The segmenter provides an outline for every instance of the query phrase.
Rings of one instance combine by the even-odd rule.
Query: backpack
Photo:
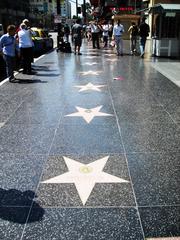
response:
[[[72,52],[70,43],[68,42],[63,42],[60,46],[60,50],[61,52],[70,53]]]
[[[138,27],[137,26],[133,26],[132,28],[132,32],[131,35],[133,36],[137,36],[139,32]]]

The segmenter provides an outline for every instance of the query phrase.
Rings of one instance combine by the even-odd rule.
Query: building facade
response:
[[[60,16],[63,20],[67,19],[71,19],[71,4],[69,0],[61,0],[60,3]],[[52,11],[54,16],[57,15],[57,1],[55,0],[53,0],[53,9]]]
[[[38,18],[38,24],[40,27],[51,28],[52,28],[53,20],[53,0],[29,0],[29,4],[30,10],[36,17],[37,20]]]
[[[69,19],[71,18],[71,4],[68,0],[64,0],[66,1],[61,2],[61,16]]]
[[[3,26],[5,31],[8,25],[11,24],[19,25],[20,22],[25,18],[33,17],[31,14],[29,6],[29,0],[0,0],[0,22]]]
[[[180,0],[143,0],[144,5],[142,11],[142,15],[143,15],[147,16],[147,20],[150,26],[151,31],[150,33],[150,37],[152,40],[152,54],[156,56],[157,56],[180,57]]]

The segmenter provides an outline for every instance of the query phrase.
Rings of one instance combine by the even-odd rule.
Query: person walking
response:
[[[108,33],[109,43],[109,47],[112,40],[113,28],[113,26],[111,20],[110,22],[109,20],[108,25]]]
[[[136,52],[137,37],[139,32],[138,26],[134,23],[136,22],[132,22],[130,27],[129,27],[128,31],[130,34],[130,51],[131,55],[135,54]]]
[[[91,28],[89,24],[86,26],[86,30],[87,40],[89,43],[92,39],[91,32]]]
[[[18,44],[17,44],[15,36],[16,28],[14,25],[9,25],[7,28],[7,34],[4,34],[0,39],[0,54],[3,55],[3,58],[6,64],[6,68],[7,76],[8,77],[10,82],[12,82],[16,80],[14,76],[15,60],[15,50],[17,50],[18,56],[19,57],[20,57],[19,48]]]
[[[82,42],[82,26],[80,24],[81,20],[79,19],[77,19],[75,24],[73,25],[72,30],[72,34],[74,45],[74,53],[76,56],[76,51],[78,55],[82,55],[82,53],[80,53],[80,50]]]
[[[32,49],[33,45],[32,38],[31,34],[30,29],[28,29],[26,24],[22,23],[20,26],[20,29],[22,29],[18,32],[19,46],[22,58],[23,66],[23,74],[27,74],[29,75],[33,74],[31,66],[32,58]]]
[[[100,49],[99,38],[100,31],[100,27],[97,22],[98,21],[93,21],[95,22],[91,23],[90,27],[91,27],[92,40],[93,48],[96,48],[97,46],[97,49]]]
[[[149,25],[145,22],[146,18],[147,17],[143,17],[142,20],[142,21],[139,27],[140,43],[140,57],[142,58],[144,57],[145,49],[146,40],[149,35],[150,29]]]
[[[104,48],[107,47],[108,43],[108,35],[109,27],[107,23],[108,22],[104,22],[103,26],[102,24],[102,29],[103,33],[101,34],[103,34],[103,38],[104,46],[103,45]]]
[[[118,20],[113,29],[113,36],[115,40],[117,51],[117,56],[121,55],[122,57],[123,55],[123,42],[122,35],[124,32],[124,27],[121,23],[120,20]]]

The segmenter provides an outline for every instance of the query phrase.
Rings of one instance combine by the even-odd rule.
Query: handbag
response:
[[[111,48],[112,47],[115,47],[115,41],[113,39],[110,43]]]

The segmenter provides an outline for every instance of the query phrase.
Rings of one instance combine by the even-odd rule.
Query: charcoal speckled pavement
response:
[[[138,56],[130,56],[124,52],[124,57],[116,56],[115,49],[93,49],[90,43],[84,42],[81,56],[53,51],[47,54],[35,63],[34,67],[36,74],[31,76],[20,73],[16,76],[17,80],[13,83],[6,82],[0,86],[0,236],[0,240],[153,240],[180,240],[180,106],[180,89],[164,72],[172,66],[176,69],[174,61],[161,59],[156,62],[146,56],[142,59]],[[161,66],[165,69],[163,73],[159,70]]]

